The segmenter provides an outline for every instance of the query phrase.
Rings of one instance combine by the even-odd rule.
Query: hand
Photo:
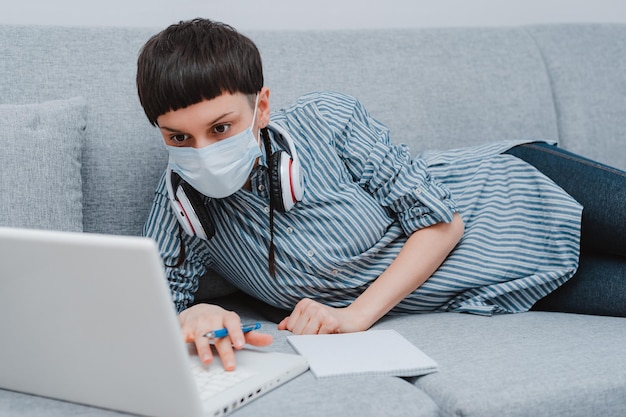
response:
[[[214,344],[226,370],[235,370],[235,355],[233,349],[241,349],[246,343],[257,346],[265,346],[271,344],[273,340],[272,336],[254,331],[244,334],[241,329],[241,320],[235,312],[228,311],[218,306],[209,304],[197,304],[181,312],[178,317],[185,343],[194,343],[200,359],[204,364],[209,364],[213,359],[210,343],[210,339],[203,336],[209,331],[225,327],[228,331],[228,336],[214,340]]]
[[[343,333],[363,331],[371,326],[364,324],[358,314],[353,313],[350,307],[340,308],[329,307],[310,299],[302,299],[296,306],[290,315],[282,320],[278,326],[278,330],[289,330],[296,334],[320,334]]]

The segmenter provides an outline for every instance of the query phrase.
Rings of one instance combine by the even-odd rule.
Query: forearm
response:
[[[367,329],[387,313],[408,295],[420,286],[436,271],[459,241],[463,235],[464,225],[460,216],[457,212],[450,223],[440,223],[414,232],[408,239],[397,257],[390,265],[348,308],[358,322],[358,328]]]
[[[435,272],[462,237],[464,228],[463,222],[459,214],[454,214],[451,223],[439,223],[419,230],[411,235],[398,255],[385,272],[378,277],[352,304],[344,308],[333,308],[309,299],[303,299],[296,306],[290,315],[281,321],[278,326],[279,330],[289,330],[297,334],[317,334],[353,332],[366,330],[388,312],[409,294],[421,285]]]

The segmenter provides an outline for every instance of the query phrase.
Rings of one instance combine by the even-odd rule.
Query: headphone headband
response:
[[[293,160],[299,164],[299,158],[295,146],[294,142],[289,133],[281,126],[277,124],[270,122],[267,127],[270,130],[277,134],[278,137],[286,142],[290,155]]]

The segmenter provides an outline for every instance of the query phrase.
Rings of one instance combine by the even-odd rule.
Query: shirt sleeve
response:
[[[450,222],[458,208],[447,188],[431,177],[426,162],[419,158],[412,158],[408,146],[394,144],[390,141],[388,128],[370,116],[362,104],[355,99],[347,96],[339,98],[344,102],[344,110],[348,110],[345,127],[337,136],[335,145],[340,155],[345,162],[348,170],[358,184],[368,192],[384,207],[394,213],[404,231],[408,235],[419,229],[442,222]]]
[[[178,221],[170,207],[163,175],[155,192],[155,198],[142,232],[144,236],[151,238],[156,242],[163,260],[165,273],[175,307],[179,313],[188,307],[194,300],[194,295],[198,288],[200,278],[207,270],[205,263],[198,254],[204,242],[200,238],[188,236],[185,232],[179,233]],[[172,267],[177,263],[181,249],[181,242],[185,246],[185,259],[180,266]]]

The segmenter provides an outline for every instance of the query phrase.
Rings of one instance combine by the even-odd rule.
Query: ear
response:
[[[260,128],[264,128],[269,124],[270,120],[270,91],[268,87],[264,86],[259,93],[258,106],[257,110],[258,126]]]

